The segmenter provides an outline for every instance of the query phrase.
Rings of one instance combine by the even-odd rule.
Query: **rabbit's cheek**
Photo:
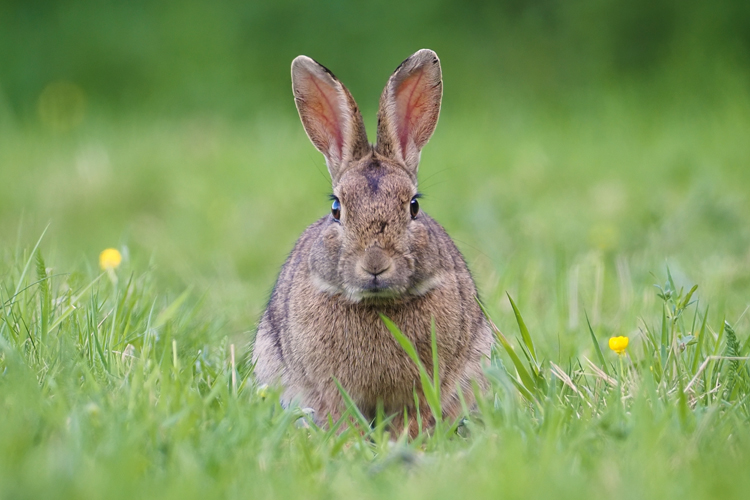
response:
[[[413,275],[416,269],[417,262],[414,256],[410,253],[403,255],[404,267],[406,269],[408,269],[410,276]]]
[[[412,248],[423,248],[429,244],[429,232],[423,223],[417,221],[413,221],[409,232],[410,234],[410,243]]]
[[[413,266],[412,269],[413,272],[420,272],[420,268],[430,265],[427,258],[431,253],[430,236],[428,229],[421,223],[414,223],[410,231],[409,246],[409,256]]]
[[[319,236],[312,246],[309,258],[309,263],[310,273],[317,288],[327,293],[336,293],[341,290],[341,281],[339,270],[339,262],[341,251],[341,244],[340,227],[332,225],[324,231]]]
[[[409,291],[410,295],[421,296],[425,295],[436,288],[443,286],[447,278],[446,273],[442,272],[434,274],[427,278],[421,280],[417,280],[414,285],[410,287]]]

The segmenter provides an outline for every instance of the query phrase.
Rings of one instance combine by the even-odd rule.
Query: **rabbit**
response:
[[[374,419],[379,404],[386,414],[398,414],[393,420],[397,433],[406,432],[412,437],[436,423],[422,392],[418,369],[386,327],[380,315],[390,318],[414,345],[427,371],[432,372],[431,323],[435,324],[443,418],[456,419],[463,415],[458,386],[468,406],[475,405],[473,382],[486,389],[482,366],[494,344],[492,331],[477,302],[477,290],[463,257],[444,229],[420,209],[416,178],[422,147],[428,142],[437,124],[442,98],[442,76],[440,62],[435,52],[423,48],[402,62],[391,76],[380,98],[376,145],[369,144],[361,114],[349,91],[328,69],[305,55],[295,58],[291,67],[293,92],[299,116],[310,141],[324,155],[333,186],[331,213],[306,228],[283,266],[257,330],[252,356],[257,384],[282,384],[282,405],[294,401],[313,410],[316,425],[338,420],[346,409],[337,380],[367,419]]]

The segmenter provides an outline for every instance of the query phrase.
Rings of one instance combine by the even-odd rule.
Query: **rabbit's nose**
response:
[[[366,268],[366,271],[370,274],[375,278],[384,273],[389,269],[390,269],[390,265],[385,264],[387,265],[380,266],[376,268]]]
[[[371,248],[366,251],[362,264],[362,269],[374,277],[381,275],[389,269],[391,265],[391,260],[381,249],[375,248]]]

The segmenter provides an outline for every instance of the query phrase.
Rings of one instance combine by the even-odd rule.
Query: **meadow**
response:
[[[311,31],[270,51],[255,48],[247,67],[263,64],[268,76],[240,91],[238,59],[209,57],[234,48],[232,11],[212,17],[191,1],[190,8],[169,10],[174,29],[162,31],[164,47],[134,28],[125,41],[141,43],[143,61],[107,32],[141,24],[140,10],[94,10],[95,28],[83,22],[76,3],[61,16],[21,18],[12,34],[18,42],[48,28],[66,35],[58,76],[30,49],[0,52],[8,72],[0,80],[0,498],[551,498],[746,498],[750,489],[750,146],[750,79],[745,66],[712,55],[664,58],[652,64],[624,52],[619,63],[647,66],[616,73],[596,58],[570,66],[550,64],[559,55],[573,61],[578,10],[563,11],[561,34],[544,38],[532,10],[509,34],[494,66],[478,64],[496,48],[443,32],[444,23],[430,21],[425,39],[402,36],[386,51],[351,35],[353,47],[369,47],[369,67]],[[497,327],[498,344],[487,372],[492,388],[460,424],[448,422],[412,441],[389,434],[384,418],[343,432],[311,426],[300,409],[281,409],[275,388],[257,388],[247,359],[255,328],[281,264],[304,227],[328,212],[330,184],[323,159],[306,138],[293,106],[286,65],[301,51],[326,62],[353,91],[372,134],[378,92],[395,66],[417,43],[435,47],[444,62],[445,97],[438,130],[423,152],[420,173],[421,207],[445,226],[467,258],[487,313]],[[136,81],[169,55],[203,43],[201,84],[190,85],[188,60],[151,73],[148,93]],[[97,44],[144,72],[105,73],[111,80],[89,76],[87,62],[108,68],[97,55]],[[98,254],[110,246],[122,252],[123,263],[111,272],[99,269]],[[198,17],[207,21],[195,40],[175,34]],[[610,337],[630,339],[622,356],[609,348]],[[455,18],[468,26],[487,13],[478,9]],[[700,53],[687,37],[676,55]],[[74,42],[81,28],[101,44]],[[291,16],[282,3],[264,16]],[[488,22],[478,25],[476,37],[487,37]],[[520,50],[511,37],[534,42]],[[257,21],[263,37],[274,30]]]

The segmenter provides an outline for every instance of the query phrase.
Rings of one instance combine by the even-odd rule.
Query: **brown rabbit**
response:
[[[301,236],[284,265],[258,329],[253,355],[257,380],[261,384],[282,383],[284,405],[293,401],[314,410],[317,423],[339,418],[345,408],[334,378],[338,380],[367,418],[374,418],[379,401],[387,414],[408,412],[410,435],[417,435],[420,424],[427,429],[435,422],[422,393],[417,369],[380,319],[381,313],[394,321],[415,346],[425,366],[431,368],[431,319],[436,325],[443,417],[454,419],[462,413],[456,386],[460,386],[469,406],[473,404],[472,380],[484,385],[481,361],[489,356],[493,341],[491,330],[476,301],[477,290],[461,254],[443,228],[418,207],[417,172],[422,147],[427,143],[437,124],[442,95],[442,77],[439,59],[432,50],[422,49],[404,61],[391,76],[379,101],[377,144],[369,145],[361,115],[350,93],[329,70],[306,56],[298,56],[292,63],[293,94],[302,123],[312,143],[324,156],[333,182],[332,213],[312,224]],[[418,422],[413,390],[417,391],[422,422]],[[404,422],[403,414],[392,421]]]

